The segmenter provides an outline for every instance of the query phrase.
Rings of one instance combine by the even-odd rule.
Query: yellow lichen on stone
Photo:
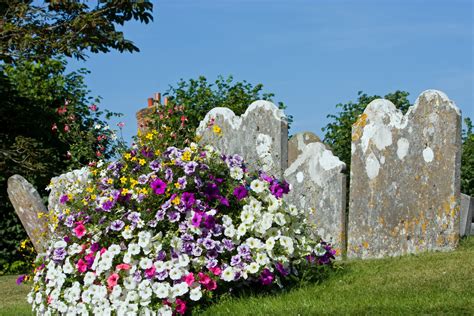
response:
[[[366,113],[362,113],[364,114],[360,115],[356,122],[353,124],[353,128],[352,141],[357,141],[362,136],[363,128],[366,125],[367,115]]]

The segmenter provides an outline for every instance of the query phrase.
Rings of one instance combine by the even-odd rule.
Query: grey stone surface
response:
[[[370,258],[375,257],[394,256],[431,250],[449,250],[455,248],[459,239],[461,124],[461,113],[454,103],[442,92],[429,90],[422,93],[404,116],[389,100],[373,100],[352,128],[352,151],[348,233],[348,257]]]
[[[241,154],[251,169],[261,169],[270,174],[281,177],[282,171],[287,168],[288,154],[288,134],[287,119],[283,112],[276,107],[273,103],[266,101],[255,101],[248,108],[244,114],[240,116],[236,116],[233,111],[227,108],[218,107],[211,110],[200,123],[196,132],[201,138],[199,143],[209,144],[217,148],[224,154]]]
[[[325,145],[320,142],[313,142],[305,145],[301,144],[299,148],[300,153],[284,173],[284,177],[291,185],[291,189],[289,194],[285,198],[289,203],[293,204],[299,208],[307,210],[310,224],[314,232],[325,240],[331,242],[339,257],[345,252],[346,228],[345,212],[346,206],[346,179],[345,175],[341,173],[346,165],[333,155],[331,151],[326,149]]]
[[[21,221],[37,252],[40,253],[46,250],[49,235],[48,230],[47,216],[38,215],[41,213],[48,214],[47,210],[43,203],[39,194],[35,188],[25,179],[19,175],[13,175],[8,180],[8,185],[7,192],[10,200],[13,205],[16,212]]]
[[[471,227],[473,219],[474,207],[474,198],[464,194],[461,194],[461,204],[460,227],[460,236],[462,237],[468,235],[470,235]]]
[[[303,149],[307,144],[317,142],[321,142],[320,138],[312,132],[301,132],[291,136],[288,143],[288,165],[291,165],[303,151]]]

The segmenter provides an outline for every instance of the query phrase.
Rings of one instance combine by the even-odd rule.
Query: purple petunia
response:
[[[62,195],[60,198],[60,203],[63,204],[64,204],[69,201],[69,199],[68,195]]]
[[[157,178],[150,183],[151,188],[153,189],[154,193],[158,195],[162,194],[166,191],[166,187],[167,187],[166,183],[161,180],[162,179]]]
[[[190,161],[192,162],[188,162],[184,167],[184,171],[186,175],[191,175],[195,172],[196,168],[198,165],[199,164],[194,161]]]
[[[122,229],[125,225],[125,223],[121,220],[117,220],[113,221],[110,225],[110,229],[114,231],[118,231],[122,230]]]
[[[272,283],[274,279],[274,274],[267,268],[265,268],[262,272],[259,279],[260,279],[260,282],[264,285],[268,285]]]
[[[241,186],[236,187],[233,192],[234,196],[239,200],[241,200],[248,196],[248,192],[244,185],[239,185]]]

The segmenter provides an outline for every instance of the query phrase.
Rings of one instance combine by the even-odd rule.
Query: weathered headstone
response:
[[[322,143],[318,136],[311,132],[300,132],[290,137],[288,144],[288,166],[292,164],[303,151],[305,146],[310,143],[318,142]]]
[[[413,105],[404,116],[390,101],[378,99],[370,103],[353,127],[352,134],[352,149],[349,220],[348,225],[348,256],[366,258],[374,257],[393,256],[430,250],[450,250],[457,246],[459,235],[461,126],[461,113],[454,103],[442,92],[429,90],[421,94]]]
[[[19,175],[13,175],[8,180],[8,186],[7,190],[9,198],[14,208],[35,248],[38,253],[41,253],[47,249],[48,235],[47,210],[43,203],[39,194],[35,188],[25,179]]]
[[[461,204],[460,227],[460,234],[461,238],[463,236],[470,235],[471,231],[471,227],[473,219],[474,205],[474,198],[469,196],[470,195],[461,194]]]
[[[299,146],[300,153],[284,173],[284,177],[291,185],[291,189],[289,193],[286,197],[287,201],[301,209],[307,210],[310,224],[314,232],[325,240],[331,242],[338,256],[345,252],[346,228],[345,230],[346,219],[345,213],[346,205],[346,179],[345,175],[341,173],[346,165],[342,162],[327,149],[323,143],[316,141],[309,144],[309,137],[306,145]],[[304,142],[304,134],[295,134],[296,139],[303,138]],[[316,140],[317,137],[310,137]]]
[[[209,144],[217,148],[224,154],[238,154],[243,156],[251,169],[261,169],[270,174],[281,177],[282,170],[286,169],[288,158],[288,134],[287,119],[283,112],[270,102],[261,100],[253,102],[248,108],[244,114],[240,116],[236,116],[233,111],[227,108],[218,107],[211,110],[200,123],[196,134],[201,137],[200,143]]]

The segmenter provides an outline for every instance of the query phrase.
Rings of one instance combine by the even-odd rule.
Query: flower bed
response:
[[[232,288],[251,285],[273,288],[281,287],[295,277],[331,264],[334,252],[328,244],[308,236],[304,212],[284,203],[283,196],[289,189],[288,184],[263,173],[249,173],[242,158],[237,155],[225,156],[208,146],[201,148],[194,143],[183,149],[171,147],[162,153],[154,145],[155,131],[143,136],[141,145],[123,154],[120,160],[109,163],[100,163],[80,173],[81,181],[65,181],[56,196],[59,201],[51,208],[57,220],[54,239],[48,252],[38,258],[39,262],[35,272],[33,289],[27,298],[37,313],[46,314],[68,313],[73,314],[161,315],[184,314],[195,306],[210,302]]]

